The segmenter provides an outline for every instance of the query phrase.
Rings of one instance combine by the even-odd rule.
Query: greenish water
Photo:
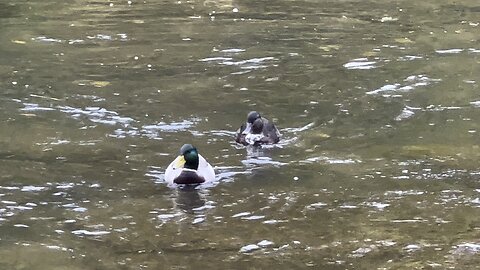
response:
[[[478,269],[480,248],[480,161],[479,144],[480,7],[477,1],[250,1],[33,1],[19,0],[0,3],[0,222],[0,269],[458,269]],[[163,172],[183,143],[193,143],[216,169],[219,183],[192,190],[169,188],[163,181]],[[250,110],[257,110],[276,123],[283,135],[280,146],[249,150],[233,143],[233,135]]]

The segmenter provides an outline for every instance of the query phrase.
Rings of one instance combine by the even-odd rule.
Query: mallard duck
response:
[[[165,172],[165,181],[170,184],[200,184],[206,182],[211,182],[215,181],[215,174],[214,170],[210,164],[199,154],[197,150],[193,145],[189,144],[184,144],[180,149],[180,154],[175,160],[170,163]]]
[[[280,133],[273,123],[272,123],[255,111],[251,111],[247,116],[247,120],[237,131],[235,141],[238,143],[245,145],[250,145],[273,144],[278,143],[280,139]]]

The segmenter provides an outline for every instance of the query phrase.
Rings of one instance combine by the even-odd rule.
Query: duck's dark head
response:
[[[255,120],[259,119],[260,117],[261,119],[261,115],[256,111],[251,111],[247,116],[247,123],[253,124]]]
[[[248,134],[252,132],[252,128],[255,121],[259,120],[261,121],[261,116],[258,112],[254,111],[252,111],[247,115],[247,119],[246,126],[242,134]],[[263,124],[262,122],[262,126],[263,128]]]
[[[181,147],[180,152],[180,154],[182,158],[180,158],[179,163],[180,167],[182,164],[184,168],[196,170],[198,169],[199,161],[199,157],[197,149],[192,145],[190,144],[185,144]]]
[[[254,134],[260,134],[262,133],[264,124],[261,118],[258,118],[252,123],[251,128],[251,133]]]

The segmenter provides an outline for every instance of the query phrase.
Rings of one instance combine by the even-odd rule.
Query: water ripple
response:
[[[364,70],[373,69],[377,67],[376,64],[378,63],[374,61],[369,61],[368,58],[357,58],[359,59],[354,59],[347,63],[343,65],[346,69],[355,70]]]
[[[193,130],[191,128],[203,120],[197,117],[191,117],[177,122],[173,121],[169,123],[165,122],[160,122],[156,124],[149,124],[139,127],[135,127],[135,124],[139,121],[127,116],[122,116],[117,112],[100,107],[93,107],[77,108],[70,106],[55,106],[51,108],[46,107],[42,107],[38,104],[30,103],[23,103],[24,107],[19,110],[32,112],[37,111],[59,111],[66,114],[75,119],[80,119],[84,117],[94,123],[104,124],[109,126],[118,125],[123,127],[117,129],[111,134],[108,136],[120,138],[139,136],[147,137],[153,139],[163,139],[159,136],[162,132],[173,133],[183,131],[188,131],[195,135],[202,135],[204,134]],[[94,145],[96,141],[82,142],[81,145]],[[69,143],[69,141],[59,141],[58,144],[65,143]],[[54,145],[55,141],[48,144]],[[223,133],[231,133],[224,131],[220,131]],[[87,127],[83,127],[85,130]]]
[[[468,242],[466,243],[455,245],[451,253],[458,254],[479,254],[480,252],[480,243],[472,243]]]
[[[244,165],[248,166],[263,165],[267,165],[280,166],[288,164],[283,162],[273,160],[272,158],[263,156],[250,156],[252,157],[247,157],[247,159],[241,161]]]
[[[19,109],[22,111],[32,112],[41,111],[53,111],[56,109],[47,107],[42,107],[38,104],[30,103],[24,103],[22,104],[26,107]]]
[[[67,40],[44,36],[40,36],[30,39],[35,42],[46,43],[65,43],[71,45],[80,44],[84,44],[89,43],[86,41],[91,41],[91,43],[103,42],[122,41],[122,42],[129,41],[128,35],[125,33],[118,33],[113,35],[109,34],[104,34],[88,35],[84,38],[71,38]]]
[[[420,110],[420,108],[415,108],[407,106],[403,108],[401,113],[394,118],[395,121],[400,121],[405,120],[411,118],[415,115],[415,111],[418,110]]]
[[[304,160],[298,161],[301,163],[319,163],[317,162],[324,164],[346,164],[344,165],[361,163],[363,162],[359,159],[345,158],[347,159],[341,158],[334,158],[326,156],[318,156],[316,157],[311,157]]]
[[[235,60],[231,57],[225,57],[219,56],[221,57],[210,57],[197,60],[201,62],[211,63],[215,63],[222,66],[231,66],[238,67],[243,70],[248,70],[263,69],[268,67],[273,64],[264,64],[278,61],[278,59],[274,57],[266,57],[254,58],[243,60]]]
[[[200,121],[200,119],[198,118],[192,118],[190,119],[186,119],[180,122],[173,122],[169,123],[161,122],[157,124],[151,125],[146,125],[142,126],[142,131],[147,134],[150,134],[158,132],[158,131],[169,132],[185,131],[189,129]]]
[[[58,106],[59,110],[70,115],[74,118],[79,118],[83,116],[87,117],[92,122],[105,124],[112,125],[120,124],[127,127],[131,123],[136,121],[129,117],[125,117],[121,116],[116,112],[107,110],[107,109],[99,107],[85,107],[85,109],[76,108],[68,106]]]
[[[82,236],[100,236],[108,234],[110,234],[110,232],[108,231],[103,231],[97,230],[99,231],[80,230],[76,230],[71,232],[72,234]]]
[[[464,51],[463,49],[446,49],[442,50],[437,50],[435,51],[439,54],[456,54],[460,53]]]
[[[375,90],[370,91],[365,94],[371,95],[382,94],[387,97],[392,95],[390,94],[388,95],[383,93],[392,93],[390,92],[399,93],[404,93],[409,92],[419,87],[424,87],[441,81],[441,79],[432,79],[425,75],[421,74],[419,75],[414,75],[407,77],[404,81],[405,83],[388,84],[381,87]]]

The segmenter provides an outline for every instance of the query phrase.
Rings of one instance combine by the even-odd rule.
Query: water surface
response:
[[[479,138],[480,97],[478,93],[479,62],[480,8],[476,1],[277,1],[18,1],[0,3],[0,152],[1,179],[0,184],[0,266],[6,269],[261,269],[274,267],[278,269],[476,269],[479,263],[480,231]],[[218,171],[218,184],[197,188],[169,188],[163,181],[163,172],[185,142],[193,143]],[[260,149],[242,148],[233,142],[233,134],[250,110],[257,110],[276,123],[283,134],[281,145]]]

